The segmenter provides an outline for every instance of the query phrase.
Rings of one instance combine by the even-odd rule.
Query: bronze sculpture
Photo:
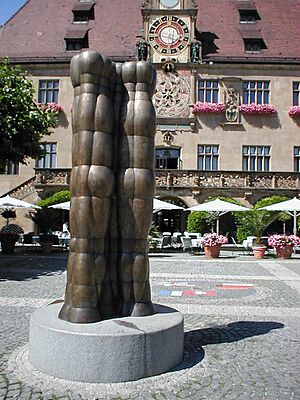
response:
[[[152,203],[155,189],[154,164],[154,140],[156,125],[155,111],[151,101],[156,81],[155,69],[148,63],[143,61],[115,64],[105,57],[93,51],[85,51],[73,58],[71,64],[71,77],[74,88],[74,95],[72,127],[73,131],[71,189],[70,229],[71,235],[65,301],[58,317],[69,322],[84,323],[93,322],[117,316],[140,316],[153,314],[149,281],[149,265],[147,251],[147,237],[152,219]]]

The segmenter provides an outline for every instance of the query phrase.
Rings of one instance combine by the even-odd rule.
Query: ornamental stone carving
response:
[[[187,79],[182,76],[172,73],[168,73],[164,74],[162,73],[158,75],[157,82],[156,91],[154,95],[154,103],[158,117],[169,117],[180,116],[189,107],[191,90]]]
[[[239,91],[233,88],[228,88],[225,93],[225,101],[226,109],[225,113],[226,121],[230,123],[235,123],[239,122],[239,111],[238,109],[239,105],[239,101],[240,95]]]

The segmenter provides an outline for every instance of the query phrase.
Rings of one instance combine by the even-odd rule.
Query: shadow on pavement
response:
[[[43,256],[39,255],[13,256],[4,256],[0,257],[0,281],[21,281],[33,279],[37,279],[41,276],[50,275],[66,271],[68,254],[66,254]]]
[[[178,371],[188,369],[201,362],[205,356],[205,350],[203,346],[214,344],[229,343],[236,342],[251,337],[266,334],[275,329],[280,329],[284,327],[284,324],[270,321],[238,321],[227,325],[195,330],[185,332],[184,339],[184,357],[182,363],[176,367],[171,371]]]
[[[284,324],[276,322],[268,321],[236,321],[238,322],[231,323],[227,325],[208,328],[190,331],[186,332],[186,337],[187,341],[191,343],[194,348],[198,346],[203,346],[212,344],[229,343],[242,340],[251,337],[266,334],[273,330],[278,329],[282,329],[284,326]]]

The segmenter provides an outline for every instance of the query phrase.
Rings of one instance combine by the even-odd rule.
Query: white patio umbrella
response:
[[[177,206],[173,204],[159,200],[159,199],[154,198],[153,205],[153,211],[154,213],[159,211],[162,210],[166,210],[183,209],[183,207]],[[66,202],[55,204],[51,206],[48,207],[50,208],[60,209],[65,210],[70,210],[70,201]]]
[[[49,208],[59,209],[66,210],[70,210],[70,201],[66,201],[68,202],[59,203],[49,206]]]
[[[10,209],[15,208],[42,208],[38,206],[25,201],[14,198],[8,195],[4,197],[1,197],[0,200],[0,208]]]
[[[202,203],[192,207],[186,209],[185,211],[203,211],[215,214],[217,218],[216,229],[216,233],[219,234],[219,217],[229,212],[249,211],[249,208],[225,201],[219,199],[215,199],[215,200],[208,202]]]
[[[154,198],[153,203],[153,213],[160,212],[158,211],[165,210],[184,210],[184,208],[179,206],[174,205],[174,204],[167,202]]]
[[[295,236],[297,233],[297,218],[300,214],[300,201],[298,198],[294,197],[293,199],[288,200],[277,203],[267,206],[259,208],[258,210],[278,211],[282,211],[286,212],[292,216],[293,216],[293,232]]]

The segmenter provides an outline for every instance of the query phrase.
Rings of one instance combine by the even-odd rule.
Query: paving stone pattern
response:
[[[244,400],[253,399],[300,399],[300,375],[299,371],[300,347],[300,293],[297,285],[291,286],[291,281],[300,283],[300,259],[255,262],[253,257],[244,256],[233,258],[226,257],[215,261],[206,260],[204,256],[193,256],[186,254],[153,255],[150,259],[154,301],[184,309],[189,306],[190,313],[185,314],[185,355],[183,363],[174,370],[163,375],[134,382],[117,384],[74,384],[43,375],[33,370],[28,361],[28,329],[30,314],[36,308],[63,295],[66,278],[66,254],[48,257],[30,256],[0,257],[0,399],[40,400],[115,399],[201,399],[205,400],[234,399]],[[231,284],[233,288],[248,284],[254,288],[249,293],[222,292],[217,296],[205,297],[190,295],[193,290],[204,291],[222,284]],[[185,296],[159,296],[164,289],[186,292]],[[277,269],[276,274],[271,272],[275,264]]]

